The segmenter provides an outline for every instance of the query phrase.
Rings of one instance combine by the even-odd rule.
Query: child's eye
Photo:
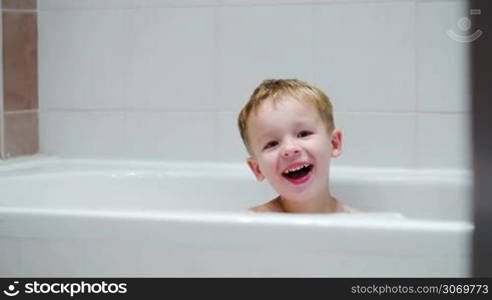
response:
[[[277,145],[277,142],[275,141],[271,141],[269,142],[265,145],[264,149],[267,149],[273,147]]]
[[[298,137],[305,137],[312,134],[311,132],[303,130],[304,131],[302,131],[298,133]]]

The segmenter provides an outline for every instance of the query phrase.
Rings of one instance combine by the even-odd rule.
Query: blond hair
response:
[[[296,79],[269,79],[263,81],[254,91],[249,100],[239,113],[238,118],[238,125],[241,137],[248,152],[252,154],[247,132],[248,129],[247,124],[248,119],[251,114],[256,114],[261,104],[268,100],[272,100],[275,104],[283,96],[289,95],[298,101],[305,101],[314,105],[325,125],[328,133],[331,133],[335,127],[333,116],[333,110],[332,105],[327,95],[318,88],[306,82]]]

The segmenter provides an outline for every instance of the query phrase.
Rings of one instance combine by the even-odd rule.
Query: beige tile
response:
[[[3,12],[3,66],[4,88],[4,111],[32,110],[38,108],[37,48],[37,13],[30,13]]]
[[[37,1],[35,0],[2,0],[2,8],[7,9],[36,9],[37,5]]]
[[[5,146],[5,155],[7,158],[16,156],[29,155],[37,153],[39,148],[38,127],[38,112],[28,112],[4,113],[4,132],[5,136],[4,140]]]

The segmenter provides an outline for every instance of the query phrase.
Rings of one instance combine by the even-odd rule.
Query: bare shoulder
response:
[[[268,202],[261,205],[250,208],[249,211],[254,212],[284,212],[284,211],[279,201],[279,199],[278,197]]]
[[[348,206],[347,205],[343,205],[343,211],[341,212],[352,214],[362,213],[363,212],[359,210]]]

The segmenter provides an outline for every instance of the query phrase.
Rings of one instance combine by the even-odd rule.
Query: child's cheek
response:
[[[272,155],[272,151],[268,151],[261,154],[259,158],[259,164],[264,167],[269,168],[271,167],[272,163],[273,161],[274,163],[274,156]]]
[[[278,152],[275,150],[269,152],[265,159],[266,164],[271,172],[275,172],[278,158]]]

